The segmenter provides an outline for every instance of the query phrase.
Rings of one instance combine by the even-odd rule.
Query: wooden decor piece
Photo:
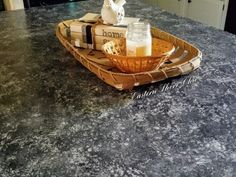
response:
[[[173,44],[175,48],[174,52],[170,55],[167,61],[157,69],[149,71],[136,73],[125,73],[116,68],[112,62],[108,59],[102,51],[97,51],[97,50],[77,48],[71,44],[70,39],[64,37],[61,31],[65,31],[65,28],[74,20],[70,20],[59,23],[56,29],[56,34],[59,40],[66,49],[82,64],[88,69],[92,72],[96,74],[100,79],[119,90],[124,90],[131,89],[136,86],[157,82],[172,77],[188,74],[199,67],[201,62],[202,54],[197,48],[187,42],[172,35],[157,28],[153,28],[151,30],[153,38],[157,38]]]

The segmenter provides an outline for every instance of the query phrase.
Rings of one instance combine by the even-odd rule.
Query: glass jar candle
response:
[[[151,56],[152,52],[152,39],[150,29],[150,24],[147,22],[136,22],[128,25],[126,37],[126,55],[129,56]]]

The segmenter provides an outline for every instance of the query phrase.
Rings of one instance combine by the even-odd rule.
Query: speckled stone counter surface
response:
[[[129,1],[125,6],[127,16],[134,16],[150,20],[153,25],[184,39],[197,46],[203,53],[201,68],[188,75],[145,86],[139,87],[131,91],[121,92],[107,85],[91,73],[78,62],[64,49],[55,36],[55,30],[56,24],[63,20],[77,18],[88,12],[99,12],[103,1],[90,1],[86,1],[31,9],[26,11],[0,12],[0,177],[52,176],[56,177],[69,176],[87,177],[130,176],[137,177],[141,176],[156,177],[162,176],[211,177],[236,177],[236,171],[236,65],[236,36],[215,29],[190,20],[171,15],[166,12],[138,1]]]

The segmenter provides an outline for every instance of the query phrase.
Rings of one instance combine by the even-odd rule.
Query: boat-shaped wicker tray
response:
[[[65,48],[83,65],[92,72],[96,74],[99,78],[108,84],[120,90],[132,89],[133,87],[150,83],[154,83],[171,77],[188,74],[199,67],[200,65],[202,55],[200,51],[195,47],[187,42],[172,35],[157,28],[152,28],[151,32],[153,37],[161,39],[171,43],[175,46],[175,50],[169,58],[158,70],[154,70],[146,72],[130,74],[124,73],[118,70],[101,51],[94,50],[88,49],[83,49],[73,46],[68,38],[64,37],[63,32],[69,25],[73,20],[69,20],[59,23],[56,29],[56,34],[58,38]]]

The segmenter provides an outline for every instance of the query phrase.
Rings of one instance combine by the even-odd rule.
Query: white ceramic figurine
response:
[[[104,3],[101,11],[101,15],[103,20],[105,24],[117,24],[121,23],[124,17],[124,10],[123,5],[127,2],[124,0],[116,0],[114,3],[113,0],[104,0]]]

